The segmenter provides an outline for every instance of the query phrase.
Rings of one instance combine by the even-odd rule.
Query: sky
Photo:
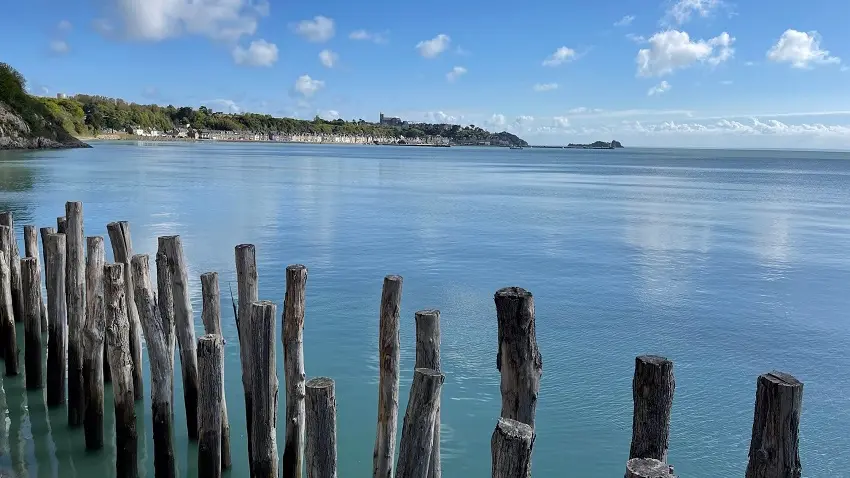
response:
[[[617,139],[627,146],[650,146],[850,149],[850,2],[846,0],[625,0],[520,2],[469,0],[419,2],[327,0],[322,2],[288,3],[274,0],[15,0],[4,5],[0,25],[0,58],[25,74],[32,94],[98,94],[143,103],[203,106],[226,112],[254,112],[309,119],[314,117],[377,120],[380,112],[406,120],[478,125],[492,131],[511,131],[535,145]]]

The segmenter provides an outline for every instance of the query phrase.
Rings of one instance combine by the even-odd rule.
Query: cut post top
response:
[[[764,379],[776,385],[784,387],[803,387],[803,383],[801,382],[793,376],[787,373],[777,371],[773,371],[760,376]]]
[[[508,418],[500,417],[497,424],[497,427],[501,432],[505,436],[512,439],[525,440],[529,440],[533,438],[534,432],[530,425]]]
[[[501,299],[514,300],[527,299],[533,297],[531,292],[525,289],[520,287],[513,286],[511,287],[507,287],[500,289],[495,293],[494,298],[497,300]]]
[[[306,388],[317,389],[322,389],[333,388],[335,384],[334,380],[330,378],[326,377],[318,377],[310,379],[306,383]]]

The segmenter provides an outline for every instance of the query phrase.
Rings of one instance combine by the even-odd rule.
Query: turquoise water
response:
[[[800,445],[805,477],[843,476],[850,465],[850,321],[850,154],[821,152],[658,150],[587,151],[345,147],[246,144],[99,144],[88,150],[0,154],[0,209],[14,211],[19,237],[24,224],[53,225],[67,200],[83,200],[87,235],[105,235],[108,221],[129,220],[136,252],[155,252],[157,235],[181,234],[189,263],[197,332],[201,331],[199,274],[210,270],[221,273],[226,354],[226,391],[233,436],[234,476],[246,476],[247,456],[237,339],[227,284],[235,286],[234,245],[256,243],[261,297],[283,304],[285,265],[302,262],[309,267],[305,345],[307,376],[331,376],[337,383],[340,475],[370,476],[377,404],[377,327],[382,278],[388,273],[403,274],[401,416],[406,405],[414,356],[414,311],[430,307],[442,310],[443,396],[443,470],[446,477],[489,476],[490,438],[500,407],[493,292],[506,285],[524,286],[535,294],[538,338],[544,361],[534,453],[534,476],[622,476],[631,432],[631,377],[636,354],[660,353],[674,360],[677,385],[672,418],[670,460],[683,477],[741,476],[746,465],[757,374],[779,368],[805,381]],[[1,380],[0,470],[16,470],[19,476],[113,476],[114,441],[96,454],[85,453],[82,430],[68,430],[65,409],[46,410],[42,392],[24,392],[22,377]],[[195,476],[196,446],[187,442],[179,374],[176,379],[176,449],[181,476]],[[150,403],[138,404],[141,471],[153,477]],[[111,394],[107,389],[107,428],[112,431]]]

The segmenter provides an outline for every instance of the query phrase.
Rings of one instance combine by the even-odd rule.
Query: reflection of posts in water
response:
[[[25,476],[26,472],[26,465],[24,449],[26,443],[22,431],[22,424],[26,415],[27,405],[25,388],[23,378],[19,376],[15,377],[4,377],[3,386],[6,396],[6,408],[8,412],[9,433],[8,438],[12,464],[12,468],[17,476]]]
[[[33,450],[33,454],[35,462],[34,468],[30,468],[29,473],[29,477],[49,477],[56,476],[55,456],[51,452],[51,448],[53,444],[52,437],[48,420],[48,413],[45,400],[45,393],[43,389],[38,390],[32,390],[27,392],[27,399]]]

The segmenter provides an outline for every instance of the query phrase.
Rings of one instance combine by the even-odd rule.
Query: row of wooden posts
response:
[[[179,235],[158,238],[156,291],[151,284],[148,254],[134,254],[128,222],[116,222],[106,225],[116,263],[105,263],[104,238],[94,235],[84,239],[82,203],[67,202],[65,216],[58,218],[57,228],[41,228],[47,300],[42,302],[36,227],[24,226],[25,257],[20,259],[11,213],[0,213],[0,355],[5,361],[6,376],[19,373],[15,322],[24,322],[26,388],[46,388],[48,406],[67,405],[69,426],[84,426],[85,446],[89,451],[104,447],[104,382],[112,382],[115,410],[117,477],[137,477],[137,438],[134,402],[143,398],[141,335],[145,337],[150,364],[155,477],[174,477],[173,408],[174,348],[179,350],[189,439],[198,441],[198,476],[217,477],[231,465],[229,423],[223,385],[223,344],[218,273],[201,274],[203,336],[196,341],[186,261]],[[303,355],[303,337],[307,268],[301,265],[287,266],[282,331],[286,406],[283,457],[279,461],[276,440],[278,383],[275,340],[276,305],[259,299],[255,246],[248,244],[235,246],[238,304],[234,306],[239,339],[246,417],[250,477],[336,478],[337,472],[335,381],[325,377],[306,379]],[[373,463],[373,478],[440,478],[440,396],[444,378],[440,356],[440,311],[416,311],[416,362],[398,453],[396,447],[398,427],[401,276],[386,276],[380,304],[378,414]],[[490,441],[493,478],[530,477],[536,408],[543,366],[538,346],[532,293],[511,286],[495,293],[498,333],[497,367],[501,374],[501,414]],[[788,374],[775,372],[759,376],[746,478],[800,478],[798,434],[803,384]],[[625,478],[667,478],[675,476],[667,460],[671,411],[675,386],[673,363],[661,356],[637,356],[633,384],[633,432]],[[42,377],[43,331],[47,330],[47,377]]]

